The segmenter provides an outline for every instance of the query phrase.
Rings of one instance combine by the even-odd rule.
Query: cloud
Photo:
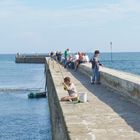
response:
[[[17,0],[4,0],[0,2],[0,19],[2,19],[6,21],[4,22],[10,21],[10,20],[16,24],[17,23],[26,23],[38,26],[40,24],[46,25],[48,27],[61,26],[59,27],[68,26],[76,26],[93,24],[94,25],[102,25],[111,21],[118,21],[127,19],[132,16],[130,15],[133,14],[140,14],[140,2],[137,0],[121,0],[120,3],[114,3],[116,4],[109,3],[105,3],[100,6],[96,7],[96,6],[91,7],[85,6],[87,7],[81,6],[73,7],[73,6],[60,9],[50,9],[40,8],[29,6],[22,2]]]
[[[140,28],[140,22],[139,18],[140,12],[140,0],[120,0],[120,2],[112,3],[103,3],[100,5],[78,5],[76,6],[72,5],[68,7],[63,7],[54,9],[48,8],[44,6],[39,6],[39,7],[27,4],[22,1],[16,0],[0,0],[0,31],[1,29],[0,36],[2,41],[0,43],[1,47],[3,42],[6,47],[6,45],[13,44],[15,47],[18,41],[18,46],[20,43],[24,46],[38,45],[46,46],[47,44],[51,46],[54,42],[54,48],[59,42],[61,47],[67,45],[67,43],[70,39],[70,42],[75,42],[71,45],[74,45],[77,40],[77,36],[81,37],[80,41],[83,40],[89,41],[89,40],[84,38],[88,37],[91,41],[93,37],[89,37],[88,35],[92,36],[93,35],[92,31],[88,30],[87,28],[92,29],[90,30],[97,29],[104,29],[105,31],[107,25],[110,26],[110,23],[120,23],[123,28],[125,23],[129,23],[130,22],[129,26],[135,27],[135,30]],[[87,36],[81,36],[80,34],[86,34]],[[63,37],[67,42],[63,43]],[[57,40],[56,45],[53,40],[53,39]],[[78,33],[73,32],[76,30]],[[67,39],[65,37],[67,33]],[[98,39],[98,43],[99,41],[101,39]],[[90,41],[89,45],[92,43]],[[47,36],[48,40],[46,41]],[[101,36],[100,34],[97,36]],[[60,38],[58,37],[63,36]],[[83,44],[85,43],[80,43]]]

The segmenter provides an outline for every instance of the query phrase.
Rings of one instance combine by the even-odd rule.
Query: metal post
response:
[[[110,46],[111,52],[111,61],[113,61],[112,56],[112,42],[110,42]]]

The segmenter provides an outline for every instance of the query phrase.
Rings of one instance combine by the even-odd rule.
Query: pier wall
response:
[[[100,68],[101,76],[101,80],[102,84],[109,88],[117,90],[122,95],[126,97],[131,100],[131,101],[140,105],[140,76],[132,74],[129,73],[116,70],[103,67]],[[91,65],[88,63],[86,64],[81,64],[79,68],[79,71],[84,74],[88,76],[90,80],[90,76],[92,75]]]
[[[57,91],[60,89],[56,87],[59,86],[60,88],[60,85],[55,83],[57,79],[53,79],[55,78],[51,75],[55,73],[51,72],[51,69],[54,69],[53,62],[54,64],[53,60],[52,63],[48,61],[50,60],[48,59],[46,59],[46,64],[45,62],[46,70],[46,79],[47,85],[48,97],[50,112],[51,117],[52,131],[52,139],[55,140],[68,140],[70,139],[67,131],[66,123],[65,123],[63,114],[61,104],[60,106],[60,102],[58,96],[58,95],[60,91]],[[49,66],[50,65],[53,67],[49,68]],[[59,77],[59,74],[58,75]],[[62,90],[63,92],[63,89]]]
[[[55,61],[54,61],[46,57],[46,77],[48,94],[48,98],[51,118],[52,130],[52,139],[55,140],[95,140],[115,139],[113,138],[120,139],[124,139],[124,133],[128,140],[133,139],[135,134],[132,132],[135,128],[129,120],[133,121],[137,120],[135,124],[139,124],[138,123],[138,117],[140,113],[132,115],[132,110],[134,113],[137,106],[127,101],[127,98],[124,98],[118,94],[120,93],[126,96],[130,96],[127,90],[128,86],[133,89],[135,84],[136,83],[131,84],[130,79],[125,79],[129,77],[137,79],[137,77],[131,77],[127,76],[127,73],[123,73],[109,69],[105,68],[101,68],[101,77],[103,85],[99,86],[90,85],[86,76],[83,76],[83,74],[80,74],[79,71],[90,77],[92,73],[91,71],[90,64],[84,64],[80,65],[79,70],[76,72],[65,69]],[[84,103],[60,102],[61,97],[68,95],[64,88],[62,84],[64,76],[69,76],[72,80],[76,87],[78,92],[87,92],[88,102]],[[133,119],[127,119],[130,115]],[[119,115],[120,114],[125,114],[125,116]],[[131,138],[130,133],[132,133],[132,137]],[[124,86],[125,83],[129,84]],[[111,91],[110,89],[116,89]],[[120,128],[122,129],[120,134]],[[137,83],[139,81],[134,81]],[[115,84],[119,82],[119,84]],[[139,94],[139,90],[137,93]],[[122,103],[124,106],[123,108]]]
[[[44,64],[45,62],[45,57],[46,57],[50,56],[47,54],[45,55],[39,54],[25,55],[19,54],[21,55],[17,54],[19,55],[16,55],[15,60],[16,63],[35,63]]]

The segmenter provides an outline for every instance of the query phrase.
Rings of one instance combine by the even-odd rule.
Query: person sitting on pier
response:
[[[89,62],[89,58],[87,54],[86,53],[82,53],[78,52],[78,58],[75,63],[75,70],[76,72],[78,68],[81,63],[84,63]]]
[[[83,62],[85,63],[89,62],[89,56],[85,53],[83,53]]]
[[[71,69],[74,69],[74,59],[75,59],[73,55],[74,54],[70,54],[66,64],[66,68],[67,67]]]
[[[78,58],[75,63],[75,70],[76,72],[78,68],[81,63],[83,63],[83,57],[84,59],[83,54],[83,53],[78,52]]]
[[[69,95],[61,98],[61,101],[71,101],[77,99],[77,95],[78,96],[76,88],[74,84],[70,82],[72,81],[71,80],[70,77],[65,77],[64,80],[64,84],[63,82],[64,88],[64,90],[68,91],[68,93]]]

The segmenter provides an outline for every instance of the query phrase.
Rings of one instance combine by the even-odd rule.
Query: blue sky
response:
[[[140,52],[140,38],[139,40],[140,32],[140,0],[50,0],[1,0],[0,3],[0,53],[14,53],[18,52],[23,53],[41,53],[59,50],[64,51],[67,47],[73,52],[79,51],[92,52],[96,49],[98,49],[102,52],[110,52],[110,42],[114,43],[113,44],[113,51],[116,52]]]

